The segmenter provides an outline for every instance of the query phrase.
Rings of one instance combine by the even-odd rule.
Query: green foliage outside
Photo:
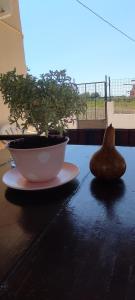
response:
[[[114,105],[115,109],[120,108],[120,107],[124,109],[124,108],[127,109],[127,108],[129,109],[133,109],[134,111],[135,107],[135,98],[131,97],[121,96],[117,96],[119,97],[111,97],[111,101],[114,101]],[[89,109],[89,110],[95,107],[95,105],[97,109],[100,108],[104,108],[105,102],[104,97],[99,97],[92,100],[89,95],[89,98],[87,94],[86,100],[87,102],[87,109]]]
[[[128,110],[132,113],[132,110],[134,114],[135,106],[135,98],[133,97],[120,96],[118,97],[111,97],[111,100],[114,101],[114,108],[116,112],[118,110],[119,112],[120,108],[123,112],[125,109],[125,113],[129,111]]]
[[[101,95],[97,92],[93,92],[95,93],[91,93],[90,96],[92,99],[99,98],[100,96]]]
[[[76,85],[72,82],[71,78],[67,75],[65,70],[57,71],[50,71],[45,74],[41,74],[39,78],[37,78],[27,72],[26,76],[17,74],[15,68],[14,70],[0,75],[0,90],[2,93],[4,104],[8,105],[10,112],[9,123],[15,123],[17,127],[20,127],[25,130],[31,125],[35,128],[38,134],[45,134],[47,137],[49,130],[57,130],[61,135],[67,127],[68,121],[73,122],[74,118],[79,116],[79,114],[84,114],[86,110],[86,99],[79,97],[79,93]]]
[[[87,101],[96,100],[94,99],[101,98],[99,93],[97,92],[92,92],[94,93],[85,92],[87,93],[82,93],[81,92],[80,97],[83,98],[87,99]]]
[[[104,108],[104,104],[105,104],[104,98],[97,98],[95,101],[91,100],[87,101],[87,108],[90,108],[88,109],[93,108],[94,108],[96,104],[96,107],[103,108]]]

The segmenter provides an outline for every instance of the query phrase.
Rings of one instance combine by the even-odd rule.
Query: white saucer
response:
[[[4,174],[2,179],[5,184],[9,187],[16,189],[25,190],[39,190],[52,188],[60,186],[70,181],[76,177],[79,173],[79,168],[75,165],[71,163],[64,162],[62,170],[61,170],[57,176],[57,177],[52,180],[43,182],[35,182],[35,183],[27,181],[19,172],[16,168],[13,168],[8,171]]]

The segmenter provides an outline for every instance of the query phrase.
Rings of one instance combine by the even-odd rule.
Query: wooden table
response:
[[[60,187],[49,190],[37,191],[24,191],[8,189],[0,179],[0,299],[35,300],[107,300],[135,300],[135,148],[123,147],[116,147],[125,158],[127,163],[127,170],[122,179],[110,184],[98,182],[89,171],[89,162],[91,155],[100,147],[96,146],[90,146],[68,145],[65,160],[74,163],[80,167],[80,175],[72,181]],[[3,165],[3,163],[9,159],[9,154],[4,150],[0,150],[0,178],[10,168],[9,164]]]

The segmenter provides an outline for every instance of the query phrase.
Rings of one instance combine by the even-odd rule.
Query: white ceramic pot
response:
[[[65,153],[65,149],[69,139],[70,138],[66,137],[65,138],[64,142],[51,146],[44,147],[38,148],[24,149],[20,149],[12,148],[12,143],[11,145],[9,144],[8,148],[15,162],[16,166],[18,170],[28,181],[35,182],[47,181],[52,179],[57,176],[57,175],[60,171],[63,165],[64,161]]]

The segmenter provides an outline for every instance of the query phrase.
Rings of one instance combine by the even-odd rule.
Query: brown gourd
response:
[[[114,180],[121,177],[124,173],[126,169],[126,163],[122,155],[116,150],[115,145],[115,130],[112,126],[112,124],[110,124],[105,131],[102,147],[93,155],[90,161],[90,169],[93,175],[96,177],[100,179],[107,180]]]

